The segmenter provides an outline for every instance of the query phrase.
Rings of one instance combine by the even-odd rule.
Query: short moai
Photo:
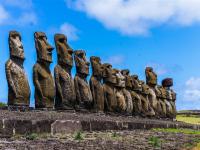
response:
[[[166,91],[166,95],[167,103],[166,101],[167,105],[167,116],[170,118],[175,118],[176,114],[176,93],[171,88],[173,85],[173,79],[171,78],[167,78],[163,80],[162,81],[162,85],[163,87]]]
[[[92,75],[90,79],[90,88],[92,93],[93,99],[93,108],[95,112],[100,112],[100,113],[104,112],[104,91],[102,82],[103,76],[103,64],[102,66],[100,57],[97,57],[94,56],[90,57],[90,60],[92,68]]]
[[[115,86],[117,83],[116,71],[113,69],[111,64],[108,63],[104,63],[106,64],[103,64],[104,71],[103,72],[103,85],[104,89],[105,105],[105,111],[108,112],[112,112],[112,113],[116,111],[117,109],[117,103],[116,94],[116,90]]]
[[[62,34],[56,34],[54,37],[57,53],[57,64],[54,69],[54,74],[56,90],[55,107],[56,109],[63,110],[70,110],[74,109],[76,99],[74,83],[71,73],[71,70],[73,66],[73,52],[72,48],[68,45],[67,40],[67,38]]]
[[[47,36],[42,32],[35,32],[34,35],[36,51],[37,51],[37,61],[33,68],[33,80],[35,88],[35,105],[36,109],[41,108],[41,109],[46,108],[50,108],[51,110],[54,106],[55,90],[54,80],[49,67],[52,62],[52,52],[54,48],[49,44],[47,40]]]
[[[30,99],[30,87],[28,81],[23,65],[24,60],[25,60],[23,44],[22,45],[21,37],[20,33],[16,31],[10,31],[9,36],[8,43],[9,41],[10,56],[9,60],[6,63],[5,68],[8,86],[8,106],[15,107],[23,107],[27,108],[29,107]]]
[[[126,102],[126,113],[132,115],[133,111],[133,102],[131,94],[132,84],[132,79],[130,75],[130,71],[127,69],[121,71],[122,74],[125,78],[125,88],[123,90],[125,96]]]
[[[76,96],[76,109],[79,110],[86,110],[86,109],[90,110],[92,109],[93,99],[91,91],[89,85],[87,81],[87,77],[89,74],[89,67],[90,63],[86,60],[86,55],[85,51],[81,50],[78,50],[74,52],[74,57],[76,68],[76,74],[74,80]]]
[[[149,99],[149,94],[150,94],[149,90],[149,86],[144,83],[146,82],[139,80],[139,79],[137,75],[133,75],[131,76],[133,80],[133,92],[131,93],[133,100],[133,105],[135,104],[134,101],[136,101],[136,105],[137,103],[135,110],[136,108],[136,114],[137,116],[139,112],[139,115],[146,117],[150,117],[155,116],[155,113],[153,109],[150,104]]]
[[[117,106],[117,112],[119,113],[123,113],[123,115],[126,111],[127,106],[126,105],[126,99],[124,94],[125,84],[125,77],[122,75],[120,70],[114,69],[116,73],[117,83],[116,81],[115,87],[116,91],[115,89],[116,94]]]

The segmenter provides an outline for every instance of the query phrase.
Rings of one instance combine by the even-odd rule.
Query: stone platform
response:
[[[198,130],[200,129],[200,126],[196,125],[187,124],[182,122],[162,120],[153,119],[139,118],[127,116],[107,115],[98,114],[94,113],[60,112],[52,111],[38,111],[34,110],[27,112],[21,112],[4,110],[0,110],[0,137],[11,137],[18,134],[22,135],[34,133],[45,133],[54,135],[59,134],[64,134],[73,133],[77,131],[100,131],[119,130],[117,131],[124,130],[131,130],[140,129],[145,130],[155,128],[186,128]]]

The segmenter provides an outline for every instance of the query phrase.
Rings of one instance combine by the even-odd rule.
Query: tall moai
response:
[[[57,53],[57,64],[55,68],[54,69],[54,74],[56,90],[55,107],[56,109],[60,109],[69,110],[74,109],[76,99],[74,83],[71,73],[71,70],[73,66],[73,52],[72,48],[68,45],[67,40],[67,38],[62,34],[56,34],[54,37]]]
[[[23,44],[22,45],[21,37],[20,33],[16,31],[10,31],[9,36],[8,42],[9,42],[10,57],[8,61],[6,63],[5,68],[8,86],[8,106],[16,106],[29,107],[30,99],[30,88],[25,71],[23,65],[24,60],[25,60]]]
[[[125,78],[125,88],[123,90],[125,96],[126,102],[126,111],[128,114],[132,114],[133,112],[133,102],[131,94],[131,91],[130,93],[132,86],[132,79],[130,75],[130,71],[127,69],[121,71],[122,74]]]
[[[90,60],[92,68],[92,75],[90,79],[90,88],[92,93],[93,99],[93,105],[94,111],[99,112],[103,112],[104,110],[104,101],[105,103],[104,96],[104,91],[102,82],[103,76],[103,64],[102,66],[100,57],[97,57],[93,56],[89,58],[91,59]]]
[[[167,78],[163,80],[162,81],[162,85],[163,87],[166,91],[166,95],[167,103],[166,101],[167,107],[167,116],[171,118],[175,118],[176,114],[176,93],[171,88],[173,85],[173,79],[171,78]]]
[[[105,105],[105,111],[108,112],[115,112],[117,108],[116,90],[115,86],[117,83],[116,71],[112,68],[112,65],[108,63],[104,63],[103,66],[104,69],[103,74],[103,85],[104,89]]]
[[[156,113],[156,115],[159,115],[161,111],[159,100],[160,99],[157,99],[156,91],[157,81],[157,75],[154,71],[152,67],[146,67],[145,71],[146,79],[146,83],[149,87],[149,99],[151,106],[154,110]]]
[[[74,52],[74,57],[76,68],[76,74],[74,80],[76,96],[76,109],[83,110],[87,109],[91,109],[92,107],[93,99],[91,91],[89,85],[87,81],[87,77],[89,74],[89,67],[90,63],[86,60],[86,55],[85,51],[81,50],[78,50]]]
[[[34,35],[36,51],[37,51],[37,61],[33,68],[33,80],[35,88],[35,107],[38,108],[52,108],[54,107],[55,89],[54,81],[49,67],[52,62],[52,52],[54,48],[49,44],[47,40],[47,36],[42,32],[35,32]]]

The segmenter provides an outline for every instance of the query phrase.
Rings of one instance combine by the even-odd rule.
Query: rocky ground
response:
[[[49,135],[37,135],[35,134],[23,136],[16,136],[12,138],[8,139],[0,139],[0,149],[5,150],[66,150],[97,150],[130,150],[128,149],[135,150],[152,150],[156,149],[167,150],[179,150],[190,149],[194,146],[195,142],[200,141],[200,135],[185,134],[179,133],[170,133],[157,131],[147,130],[133,130],[135,131],[105,132],[86,132],[80,133],[80,132],[73,134],[69,135],[65,135],[59,136],[59,135],[52,137]]]

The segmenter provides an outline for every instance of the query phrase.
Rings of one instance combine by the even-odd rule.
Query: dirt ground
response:
[[[0,138],[0,149],[5,150],[130,150],[128,149],[135,150],[155,150],[153,149],[160,150],[158,149],[165,150],[178,150],[191,149],[195,144],[195,142],[200,141],[200,135],[196,135],[179,133],[170,133],[157,131],[147,130],[136,130],[132,131],[124,131],[116,132],[112,131],[104,132],[80,132],[69,135],[61,135],[63,136],[58,135],[53,137],[49,135],[37,135],[35,134],[23,136],[16,136],[12,138],[8,139]]]

